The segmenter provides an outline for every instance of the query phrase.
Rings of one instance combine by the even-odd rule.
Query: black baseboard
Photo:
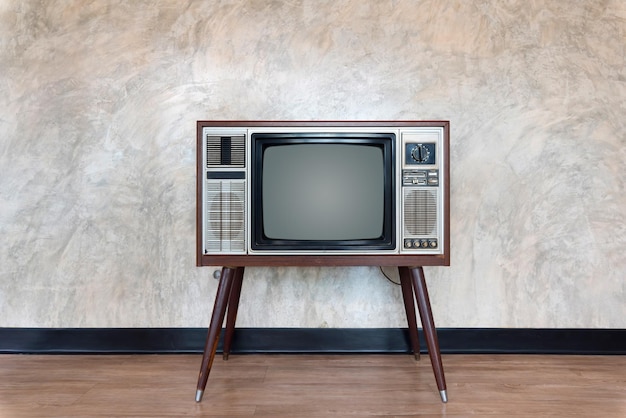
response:
[[[0,328],[0,353],[45,354],[167,354],[202,353],[207,330],[201,328]],[[442,354],[581,354],[626,355],[626,329],[530,329],[508,328],[442,328],[437,330]],[[410,353],[410,345],[407,330],[398,328],[367,328],[345,329],[319,328],[237,328],[233,338],[232,353]],[[426,351],[424,338],[420,331],[421,352]],[[222,344],[221,339],[217,350],[221,351]]]

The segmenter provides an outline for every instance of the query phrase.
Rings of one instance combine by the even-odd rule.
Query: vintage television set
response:
[[[397,266],[407,318],[411,351],[419,357],[420,348],[414,301],[417,302],[435,378],[443,402],[447,402],[445,377],[422,266],[442,266],[450,264],[449,218],[449,121],[197,121],[197,265],[222,267],[196,391],[196,402],[201,401],[216,351],[224,320],[223,357],[228,358],[233,337],[244,271],[247,266]]]
[[[449,265],[449,121],[319,121],[197,121],[197,265],[245,265],[389,265],[404,266]]]

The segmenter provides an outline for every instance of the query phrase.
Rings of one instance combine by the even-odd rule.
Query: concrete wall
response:
[[[305,1],[69,1],[3,0],[0,6],[0,327],[190,327],[207,326],[217,284],[210,268],[195,268],[195,122],[199,119],[445,119],[451,122],[452,267],[425,268],[438,327],[559,327],[626,328],[626,195],[623,190],[626,177],[626,4],[622,1],[430,1]],[[255,327],[405,327],[399,288],[386,281],[376,268],[248,268],[237,325]]]

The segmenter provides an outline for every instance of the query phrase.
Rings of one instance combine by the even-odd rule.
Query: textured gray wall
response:
[[[0,327],[191,327],[207,325],[216,287],[211,268],[195,268],[195,122],[199,119],[445,119],[451,121],[452,213],[452,267],[425,269],[438,327],[626,327],[626,196],[624,192],[626,151],[626,3],[622,1],[392,1],[366,0],[344,1],[66,1],[4,0],[0,6]],[[386,281],[375,268],[249,269],[243,292],[238,325],[260,327],[397,327],[405,325],[399,288]]]

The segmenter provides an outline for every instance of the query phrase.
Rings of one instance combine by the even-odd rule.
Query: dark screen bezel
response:
[[[396,249],[396,221],[395,152],[396,135],[392,133],[364,132],[357,133],[327,132],[271,133],[251,133],[251,167],[250,171],[251,179],[250,199],[251,221],[251,249],[256,252],[293,251],[322,251],[339,252],[384,250],[391,251]],[[333,240],[297,240],[268,238],[263,232],[263,156],[268,147],[301,144],[334,144],[336,143],[379,147],[383,151],[384,183],[384,196],[383,229],[381,237],[371,239]]]

